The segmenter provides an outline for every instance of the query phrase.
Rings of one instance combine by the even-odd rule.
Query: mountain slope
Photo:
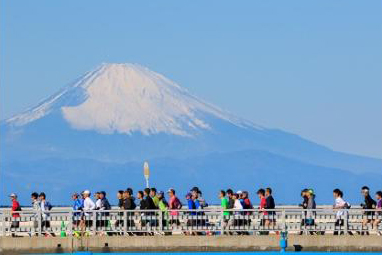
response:
[[[0,129],[1,138],[0,142],[2,162],[28,161],[50,158],[72,159],[81,158],[107,162],[124,162],[158,158],[182,158],[206,155],[215,152],[225,153],[244,150],[259,150],[318,166],[344,169],[359,173],[371,172],[380,173],[382,168],[382,160],[352,155],[333,151],[325,147],[304,139],[296,135],[278,130],[265,128],[234,116],[191,95],[188,91],[161,75],[135,64],[104,64],[83,76],[48,99],[18,115],[1,122]]]

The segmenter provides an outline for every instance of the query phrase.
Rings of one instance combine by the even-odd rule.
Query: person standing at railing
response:
[[[158,205],[159,209],[162,214],[162,226],[165,228],[169,227],[168,226],[169,213],[168,212],[168,204],[165,199],[163,191],[159,191],[156,196],[158,197]]]
[[[301,223],[301,229],[304,225],[305,227],[307,212],[305,210],[307,209],[308,201],[307,195],[308,189],[303,189],[301,192],[301,198],[304,200],[299,205],[304,211],[302,213],[302,219],[300,225]],[[303,234],[303,230],[302,232],[301,230],[299,234],[301,235]]]
[[[159,200],[157,196],[156,195],[157,191],[156,188],[152,187],[150,190],[150,197],[151,197],[156,209],[160,208],[159,207]]]
[[[382,191],[377,191],[375,195],[376,201],[377,199],[376,210],[376,218],[373,223],[373,227],[377,234],[378,235],[380,236],[381,235],[381,231],[379,231],[378,227],[381,222],[381,221],[380,217],[382,217]],[[380,218],[377,218],[378,217]]]
[[[338,189],[334,189],[333,192],[333,196],[335,200],[335,202],[333,206],[333,209],[337,210],[336,214],[336,218],[335,227],[337,227],[341,228],[345,223],[343,217],[347,218],[348,216],[347,210],[346,209],[350,208],[350,206],[343,198],[343,193],[342,191]],[[334,231],[334,235],[342,234],[343,232],[342,230],[339,234],[339,231]],[[349,233],[351,233],[350,230]]]
[[[39,227],[39,218],[41,214],[40,202],[39,202],[38,198],[38,194],[37,192],[33,192],[31,195],[32,204],[32,208],[35,213],[34,212],[33,219],[34,217],[33,223],[34,229],[36,232]],[[37,236],[37,233],[36,234]]]
[[[186,194],[185,198],[187,202],[188,208],[191,212],[187,213],[188,214],[192,216],[196,216],[197,214],[194,210],[198,209],[197,208],[195,202],[196,198],[196,194],[192,195],[190,192]],[[193,228],[197,226],[197,220],[195,219],[188,219],[187,222],[187,226]],[[194,234],[191,230],[187,232],[184,233],[187,235],[194,235]]]
[[[240,217],[242,214],[243,216],[243,206],[239,198],[239,194],[235,193],[232,196],[232,198],[234,202],[234,208],[233,206],[234,211],[234,215],[238,215],[235,217],[236,216],[231,217],[230,222],[229,220],[228,226],[232,227],[230,226],[238,227],[242,226],[243,221]],[[243,233],[239,231],[236,233],[240,234]]]
[[[234,207],[234,201],[232,197],[233,197],[233,190],[231,189],[227,189],[227,192],[226,193],[228,197],[228,209],[233,209]],[[231,212],[230,214],[232,214]]]
[[[315,211],[316,207],[315,196],[313,189],[308,189],[307,193],[306,191],[307,200],[308,198],[307,207],[307,218],[305,224],[307,226],[314,226],[315,224],[315,217],[316,213]],[[311,231],[308,233],[313,234],[316,232]]]
[[[20,214],[17,212],[21,211],[21,208],[19,203],[17,200],[17,196],[15,193],[11,193],[9,197],[10,197],[12,203],[11,212],[12,220],[13,218],[11,225],[11,232],[15,231],[17,232],[18,227],[19,229],[20,222],[18,219],[20,218]],[[14,237],[17,235],[14,233],[12,233],[12,237]]]
[[[275,218],[276,214],[274,210],[275,208],[275,202],[272,193],[272,189],[269,187],[265,189],[266,206],[265,209],[269,209],[272,211],[267,211],[269,216],[269,227],[273,228],[274,227],[276,223],[276,219]]]
[[[99,193],[99,197],[101,201],[100,204],[100,206],[98,210],[102,211],[106,211],[111,210],[111,206],[107,198],[106,197],[106,192],[104,191],[100,191]],[[108,225],[108,220],[104,218],[107,217],[111,214],[108,212],[101,212],[100,215],[103,219],[101,219],[100,224],[101,227],[107,227]]]
[[[363,186],[361,190],[361,193],[364,197],[364,203],[361,204],[361,207],[365,210],[364,215],[367,217],[363,219],[362,226],[362,231],[359,233],[362,235],[366,234],[369,235],[369,231],[363,231],[364,228],[368,229],[367,228],[368,223],[372,223],[372,219],[370,219],[368,218],[373,216],[373,211],[370,211],[374,209],[376,205],[376,201],[372,199],[369,192],[370,190],[367,186]]]
[[[264,229],[268,229],[269,227],[269,222],[270,224],[268,217],[268,212],[265,210],[267,205],[265,195],[265,190],[261,188],[257,192],[257,194],[260,200],[260,204],[259,207],[260,213],[261,211],[263,215],[263,219],[261,221],[261,227],[262,225]],[[260,233],[264,234],[268,234],[268,231],[263,231]]]
[[[52,208],[52,206],[50,202],[46,200],[46,194],[43,192],[42,191],[39,195],[40,205],[42,216],[42,229],[45,230],[45,236],[54,236],[56,235],[52,232],[50,232],[47,230],[51,228],[50,219],[49,221],[50,214],[49,212]]]
[[[223,210],[222,229],[224,229],[226,228],[228,224],[230,212],[224,210],[229,209],[229,205],[228,200],[226,197],[226,192],[223,190],[222,189],[219,193],[219,198],[221,202],[221,207]]]
[[[99,193],[98,191],[94,193],[95,205],[95,210],[99,210],[101,208],[101,204],[100,191]]]
[[[90,198],[91,194],[92,193],[88,190],[85,190],[83,193],[84,201],[84,205],[83,209],[85,218],[85,221],[84,222],[86,227],[91,227],[93,224],[92,219],[90,218],[92,215],[92,211],[96,209],[96,206],[92,199]]]
[[[136,208],[135,199],[134,201],[130,189],[127,189],[127,190],[123,192],[123,200],[122,207],[123,209],[128,211],[126,214],[127,218],[126,223],[127,221],[127,229],[128,229],[134,226],[134,221],[132,218],[133,214],[135,214],[131,211],[134,210]],[[123,219],[119,221],[118,222],[118,226],[122,226],[124,225],[124,221]],[[132,233],[128,232],[129,235],[132,235]],[[122,214],[121,214],[122,216],[124,215]]]
[[[79,211],[82,211],[83,207],[83,201],[84,200],[80,199],[80,195],[77,193],[75,193],[72,195],[73,205],[72,207],[73,211],[78,211],[73,213],[73,217],[72,222],[74,227],[76,228],[80,225],[81,219],[81,212],[77,212]]]
[[[243,207],[244,210],[248,210],[253,209],[253,206],[249,198],[249,194],[248,191],[243,191],[241,197],[241,199]],[[245,214],[243,215],[247,215],[247,219],[246,217],[243,221],[243,225],[246,226],[250,225],[251,223],[251,219],[248,217],[253,213],[249,211],[247,211],[243,213]],[[246,232],[243,232],[243,234],[247,235],[250,233]]]
[[[180,224],[178,217],[179,215],[179,211],[182,207],[182,205],[180,201],[175,194],[175,190],[172,188],[170,188],[167,193],[168,193],[169,197],[169,209],[171,217],[170,224],[174,225],[179,226]]]

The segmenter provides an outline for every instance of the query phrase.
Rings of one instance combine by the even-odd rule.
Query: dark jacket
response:
[[[142,208],[140,209],[149,210],[155,210],[156,208],[156,207],[151,197],[149,196],[147,196],[143,199],[141,200],[144,201],[144,207],[146,208]]]
[[[235,201],[231,198],[229,198],[228,201],[228,209],[233,209],[234,207],[234,205]]]
[[[134,200],[131,198],[125,198],[127,199],[123,199],[122,205],[123,209],[128,210],[134,210],[136,207]]]
[[[274,199],[272,195],[268,195],[270,196],[266,197],[266,204],[265,209],[275,209],[275,204]],[[275,211],[270,211],[268,212],[270,215],[274,215],[275,213]]]
[[[274,199],[272,195],[271,195],[267,197],[266,200],[266,209],[275,209],[275,204]]]
[[[366,195],[364,202],[365,204],[362,205],[363,209],[367,209],[369,210],[374,209],[376,205],[376,201],[372,199],[370,195],[368,195],[367,197]],[[369,211],[364,213],[367,215],[371,215],[374,213],[371,211]]]

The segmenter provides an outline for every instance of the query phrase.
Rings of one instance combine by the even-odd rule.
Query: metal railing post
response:
[[[37,211],[38,221],[38,235],[41,236],[42,232],[42,213],[39,211]]]
[[[163,232],[163,213],[160,209],[158,212],[159,230],[161,232]]]
[[[348,230],[349,214],[349,210],[347,209],[345,210],[344,221],[344,234],[346,235],[348,234]]]
[[[126,210],[123,212],[123,235],[126,236],[127,234],[127,228],[128,226],[127,227],[128,218],[127,220],[128,214]]]
[[[1,228],[2,236],[5,236],[6,234],[6,227],[5,218],[5,214],[3,213],[1,213],[1,222],[2,230]]]
[[[224,235],[225,230],[224,227],[225,229],[224,222],[224,210],[222,210],[220,214],[220,229],[221,235]]]
[[[73,222],[74,218],[73,216],[73,212],[69,210],[68,217],[68,222],[67,226],[68,236],[72,236],[73,232]]]
[[[92,232],[94,236],[96,235],[97,227],[97,212],[93,211],[92,211],[91,215],[92,221]]]
[[[282,211],[282,229],[284,233],[286,230],[286,213],[284,208]]]

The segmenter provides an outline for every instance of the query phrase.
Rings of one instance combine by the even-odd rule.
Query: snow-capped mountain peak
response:
[[[118,133],[130,134],[136,132],[140,132],[145,135],[163,133],[185,136],[191,136],[197,130],[209,130],[213,128],[206,117],[213,116],[239,126],[253,125],[222,111],[216,107],[212,106],[193,96],[187,91],[172,81],[157,73],[137,64],[103,64],[93,71],[89,72],[82,77],[53,96],[43,101],[38,105],[6,121],[19,127],[44,117],[53,112],[59,112],[72,128],[80,130],[94,130],[98,132],[107,134]]]

